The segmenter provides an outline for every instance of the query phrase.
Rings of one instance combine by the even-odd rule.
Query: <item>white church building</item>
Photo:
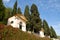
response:
[[[23,31],[26,31],[26,24],[27,20],[24,15],[20,14],[17,14],[13,16],[8,19],[8,21],[7,25],[10,25],[15,28],[19,28]]]
[[[17,14],[13,16],[9,18],[8,17],[8,21],[7,25],[10,25],[15,28],[19,28],[23,31],[26,32],[26,22],[28,21],[25,17],[25,16],[21,14]],[[39,36],[41,37],[45,37],[44,33],[44,29],[42,27],[41,30],[39,32]]]

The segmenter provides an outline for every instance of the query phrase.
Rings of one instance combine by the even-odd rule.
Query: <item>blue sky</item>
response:
[[[29,5],[30,8],[32,4],[36,4],[38,8],[40,15],[41,19],[43,20],[44,19],[48,22],[49,26],[53,26],[53,27],[55,30],[58,36],[59,34],[60,36],[60,0],[18,0],[18,7],[20,7],[23,14],[24,12],[25,6],[28,5]],[[13,8],[13,6],[16,0],[3,0],[3,2],[6,7],[10,7]]]

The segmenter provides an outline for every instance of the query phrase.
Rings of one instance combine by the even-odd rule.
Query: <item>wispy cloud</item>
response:
[[[42,5],[39,5],[46,9],[48,9],[46,10],[54,8],[55,10],[59,10],[60,8],[60,1],[58,0],[46,0],[48,1],[44,0],[46,1],[42,0],[43,1],[40,0],[40,4]]]
[[[3,2],[10,2],[10,0],[3,0]]]

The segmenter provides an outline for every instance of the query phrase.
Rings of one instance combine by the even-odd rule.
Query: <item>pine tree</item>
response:
[[[48,36],[50,35],[50,31],[48,23],[45,21],[47,20],[43,20],[43,26],[45,35]]]
[[[0,0],[0,21],[3,21],[4,19],[5,13],[4,15],[5,10],[5,6],[3,4],[2,0]]]
[[[32,4],[31,9],[31,22],[33,30],[33,31],[37,33],[39,30],[40,32],[41,25],[42,21],[41,23],[40,15],[38,11],[38,9],[36,5],[34,4]]]
[[[53,38],[57,38],[56,32],[55,31],[51,25],[50,32],[50,37]]]
[[[17,12],[17,1],[16,1],[13,8],[12,15],[12,16],[16,14]]]
[[[20,8],[19,7],[17,13],[22,14],[22,13]]]
[[[27,23],[27,27],[26,25],[28,31],[29,30],[30,30],[31,25],[30,22],[30,14],[29,10],[30,12],[28,4],[25,8],[24,16],[27,18],[28,22]]]

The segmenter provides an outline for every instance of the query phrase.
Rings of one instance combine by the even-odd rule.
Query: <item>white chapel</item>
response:
[[[19,28],[23,31],[26,31],[26,24],[27,20],[24,15],[20,14],[17,14],[13,16],[8,19],[8,21],[7,25],[10,25],[15,28]]]

